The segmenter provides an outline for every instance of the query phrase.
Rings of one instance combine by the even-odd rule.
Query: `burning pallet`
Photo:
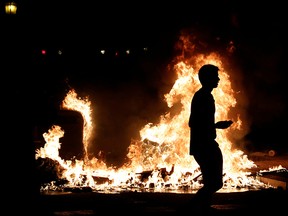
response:
[[[256,178],[266,184],[272,185],[273,187],[281,189],[286,190],[288,189],[288,170],[284,168],[282,169],[271,171],[258,172]]]

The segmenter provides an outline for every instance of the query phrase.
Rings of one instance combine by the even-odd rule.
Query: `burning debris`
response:
[[[258,179],[266,184],[271,185],[276,188],[284,190],[287,190],[288,188],[288,171],[287,169],[282,167],[283,166],[280,166],[273,169],[260,171],[257,174],[257,179]]]
[[[62,167],[61,166],[59,162],[49,158],[38,158],[36,161],[37,174],[39,181],[42,185],[52,182],[52,181],[56,183],[57,186],[68,183],[67,180],[61,178],[64,168]]]
[[[193,157],[188,154],[190,136],[187,121],[189,114],[191,97],[200,86],[196,71],[201,65],[209,63],[215,64],[220,68],[219,75],[221,81],[218,88],[213,92],[217,102],[216,107],[217,111],[215,118],[227,119],[229,112],[236,104],[235,93],[232,88],[229,74],[224,67],[219,55],[212,53],[208,55],[192,55],[189,60],[180,58],[174,68],[177,78],[171,90],[164,96],[168,109],[178,106],[172,113],[168,112],[160,116],[158,124],[148,123],[139,132],[141,139],[131,141],[126,157],[128,161],[121,167],[116,168],[107,165],[103,159],[95,157],[91,158],[88,152],[93,130],[91,102],[86,98],[78,98],[74,88],[70,90],[63,101],[62,109],[78,111],[83,116],[83,159],[65,160],[58,155],[61,147],[60,138],[64,137],[64,132],[60,126],[54,124],[48,132],[43,134],[45,145],[36,150],[36,159],[39,163],[39,169],[43,178],[41,191],[58,190],[72,190],[77,187],[77,191],[108,191],[153,189],[155,191],[183,189],[193,191],[201,186],[201,173],[198,166]],[[230,138],[233,133],[237,134],[241,130],[242,122],[238,113],[234,113],[233,126],[227,130],[217,131],[217,137],[220,141],[224,159],[224,187],[220,190],[229,191],[272,187],[252,176],[249,169],[256,166],[241,150],[233,149]],[[43,175],[47,170],[48,176]]]

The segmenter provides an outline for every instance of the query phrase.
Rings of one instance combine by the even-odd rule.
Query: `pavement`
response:
[[[213,202],[212,208],[204,211],[200,210],[193,203],[193,198],[196,194],[176,193],[134,192],[128,192],[113,194],[108,194],[91,192],[77,193],[59,193],[42,195],[40,199],[41,207],[36,214],[50,216],[57,215],[61,216],[70,215],[76,216],[89,215],[94,216],[98,215],[115,213],[123,215],[177,215],[181,214],[196,215],[250,215],[287,215],[288,195],[287,190],[275,189],[266,189],[262,190],[227,193],[216,193]]]
[[[186,215],[212,215],[216,216],[241,215],[256,215],[262,216],[267,215],[271,216],[278,215],[288,215],[288,187],[287,189],[288,179],[287,172],[278,174],[274,172],[267,172],[269,175],[263,177],[275,186],[274,188],[241,190],[233,192],[218,192],[214,195],[212,208],[204,211],[200,209],[193,203],[194,193],[182,191],[174,192],[162,192],[144,191],[146,192],[127,191],[116,193],[109,193],[85,191],[86,190],[71,192],[61,192],[40,194],[38,201],[38,208],[35,213],[41,215],[44,213],[48,216],[78,216],[89,215],[93,216],[106,214],[137,215]],[[269,170],[269,168],[281,165],[285,171],[288,167],[288,154],[277,155],[261,154],[257,153],[249,156],[255,163],[258,167],[251,170],[253,174],[263,170]]]
[[[199,210],[193,201],[195,193],[180,191],[175,192],[133,191],[124,191],[117,193],[112,192],[110,193],[96,192],[88,190],[61,192],[55,192],[39,193],[39,187],[33,183],[33,176],[24,173],[17,173],[16,178],[12,178],[6,173],[5,183],[2,188],[4,192],[1,207],[5,215],[18,215],[61,216],[93,216],[106,214],[133,215],[155,215],[159,216],[164,215],[212,215],[216,216],[241,215],[269,216],[284,215],[288,215],[288,191],[287,187],[288,181],[287,171],[282,177],[280,182],[269,174],[268,179],[272,179],[272,182],[276,184],[274,188],[262,189],[250,189],[245,191],[241,190],[233,192],[217,192],[214,197],[212,208],[206,211]],[[253,161],[257,164],[258,168],[252,171],[255,172],[268,169],[271,167],[281,165],[287,169],[288,167],[288,154],[272,156],[262,155],[253,158]],[[285,186],[277,187],[278,182],[284,183]]]

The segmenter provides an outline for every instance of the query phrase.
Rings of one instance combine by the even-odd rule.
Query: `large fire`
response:
[[[230,119],[229,112],[236,104],[235,93],[231,87],[230,74],[224,67],[220,56],[215,53],[194,55],[188,59],[180,58],[174,66],[177,78],[170,91],[164,97],[169,110],[177,105],[177,109],[160,116],[158,123],[150,123],[144,126],[139,132],[141,140],[132,140],[128,148],[127,158],[128,162],[119,168],[106,166],[105,161],[96,157],[90,158],[88,150],[93,129],[91,102],[86,98],[79,98],[74,88],[69,91],[62,103],[62,109],[78,111],[82,116],[84,121],[83,128],[83,143],[84,155],[82,160],[64,160],[58,155],[61,147],[60,138],[64,136],[64,132],[60,126],[54,124],[49,131],[43,134],[46,144],[36,150],[36,159],[43,158],[49,158],[59,164],[57,172],[58,177],[63,180],[61,184],[57,184],[53,181],[40,187],[42,191],[61,190],[65,188],[90,188],[94,191],[113,192],[125,190],[132,190],[175,191],[188,191],[193,192],[201,186],[201,173],[197,164],[188,152],[189,146],[189,128],[187,122],[189,115],[191,98],[200,85],[197,74],[199,67],[207,63],[216,64],[220,69],[219,74],[220,80],[218,88],[212,92],[216,100],[216,120]],[[233,148],[228,135],[242,129],[240,114],[233,118],[234,123],[228,130],[218,130],[217,139],[223,152],[224,166],[224,187],[220,190],[227,192],[244,189],[253,189],[269,187],[252,176],[248,169],[256,167],[255,163],[247,158],[243,151]]]

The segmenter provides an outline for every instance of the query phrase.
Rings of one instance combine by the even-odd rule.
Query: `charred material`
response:
[[[53,160],[49,158],[38,158],[36,161],[36,167],[38,179],[41,184],[49,183],[52,181],[58,182],[56,183],[59,184],[59,185],[65,183],[65,180],[60,177],[61,174],[64,170],[64,168],[60,165],[58,161]]]

